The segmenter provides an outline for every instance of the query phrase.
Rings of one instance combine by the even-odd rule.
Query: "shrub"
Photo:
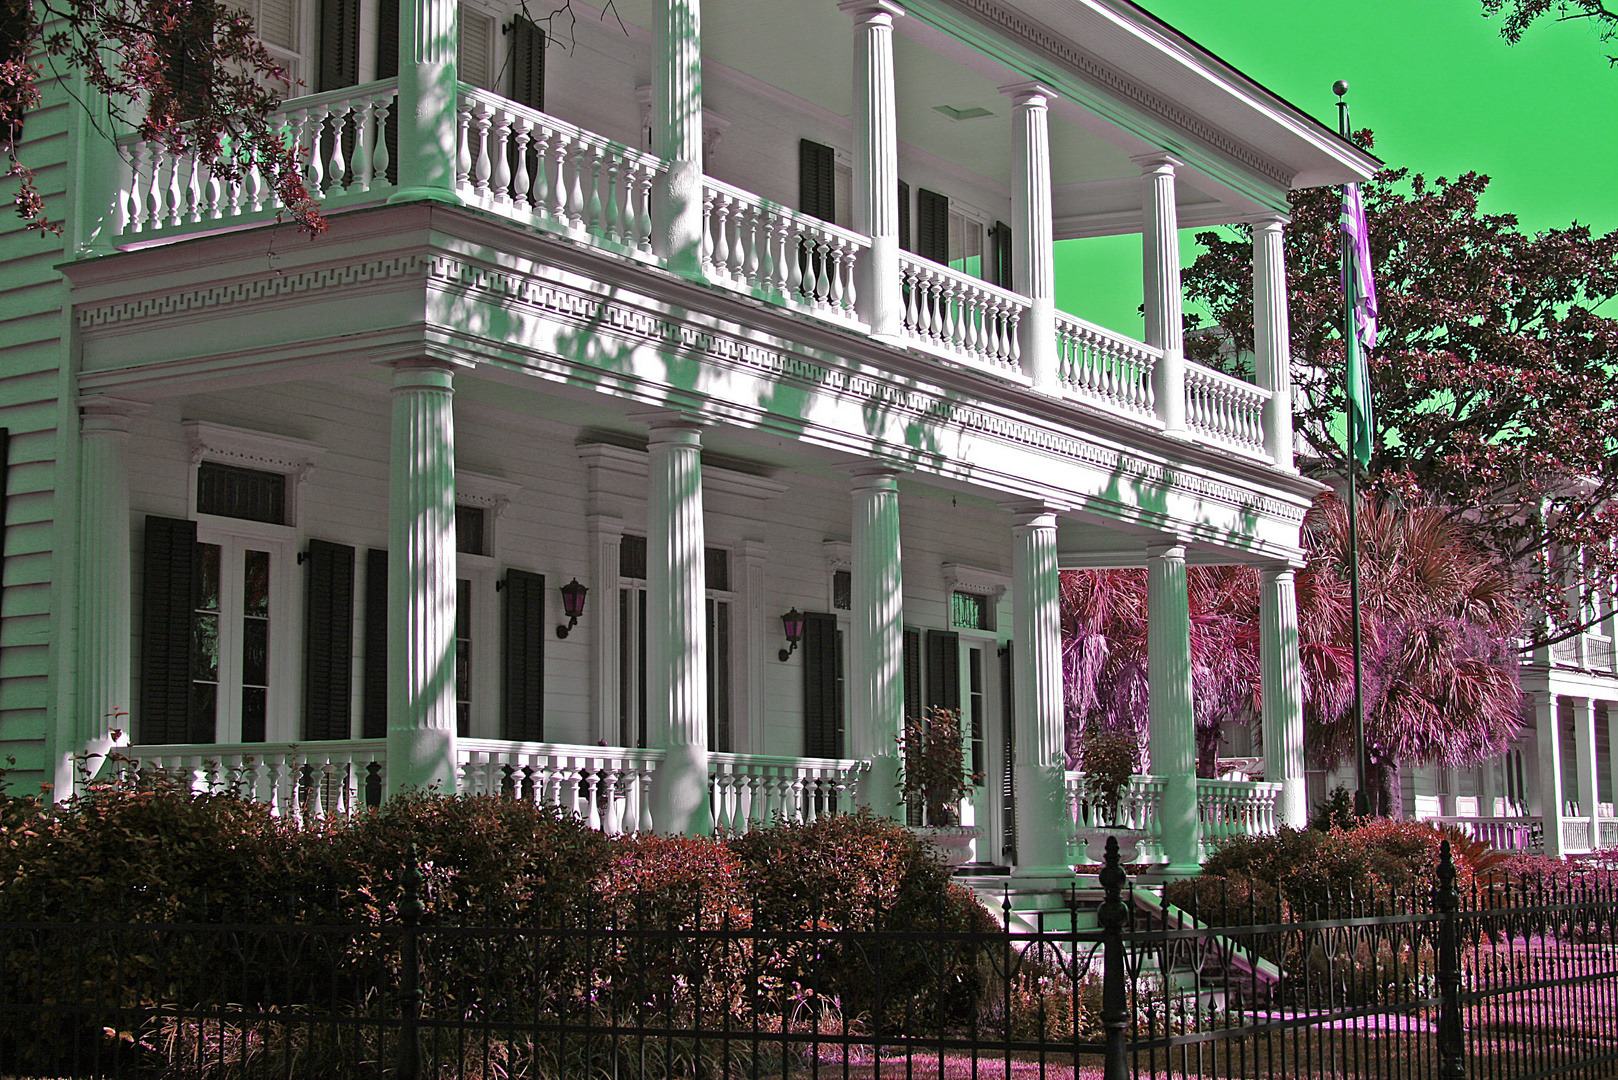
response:
[[[1308,823],[1309,828],[1322,832],[1327,832],[1334,828],[1347,829],[1354,828],[1358,823],[1358,817],[1354,808],[1354,796],[1344,787],[1338,784],[1315,806]]]

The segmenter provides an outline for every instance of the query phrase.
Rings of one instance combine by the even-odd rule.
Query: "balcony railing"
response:
[[[157,143],[131,135],[117,140],[123,171],[113,200],[118,235],[128,237],[163,235],[194,227],[261,220],[286,211],[273,177],[251,159],[247,145],[227,142],[220,154],[221,169],[202,166],[194,152],[170,153]],[[384,200],[393,189],[395,128],[396,78],[292,100],[271,118],[271,124],[306,160],[303,177],[311,195],[329,209]]]
[[[1107,410],[1149,420],[1155,416],[1155,401],[1152,385],[1153,372],[1162,355],[1161,351],[1065,313],[1056,313],[1058,376],[1063,387],[1071,396],[1100,406]]]
[[[1263,408],[1271,395],[1271,391],[1187,360],[1185,368],[1186,422],[1192,432],[1252,453],[1262,454],[1264,450]]]
[[[703,268],[712,280],[820,315],[847,320],[855,319],[857,264],[871,245],[869,239],[808,215],[801,214],[712,178],[703,178]]]
[[[901,251],[898,261],[904,296],[903,328],[908,339],[923,349],[999,375],[1020,377],[1018,325],[1030,302],[1026,298],[930,260]]]

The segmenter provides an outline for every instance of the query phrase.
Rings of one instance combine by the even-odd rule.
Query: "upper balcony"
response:
[[[271,46],[320,93],[287,100],[278,118],[289,140],[308,150],[307,183],[328,213],[429,195],[622,258],[626,265],[675,269],[720,288],[1002,380],[1087,404],[1142,426],[1290,467],[1285,370],[1249,384],[1180,357],[1177,227],[1282,220],[1288,189],[1365,175],[1369,159],[1142,12],[1089,3],[1047,15],[1054,27],[984,0],[930,0],[911,4],[704,0],[699,42],[674,43],[659,33],[657,0],[618,0],[606,14],[575,1],[576,19],[541,28],[502,3],[404,0],[406,22],[455,15],[456,32],[424,63],[391,15],[399,0],[353,3],[357,18],[338,36],[292,22]],[[269,180],[250,167],[234,182],[132,136],[121,139],[105,237],[119,249],[273,222],[281,207]],[[1134,340],[1052,307],[1055,240],[1140,231],[1145,246],[1147,341]],[[651,152],[659,131],[678,126],[680,102],[700,105],[700,137],[685,140],[700,175],[700,211],[687,209],[694,251],[682,262],[668,251],[671,155]],[[701,89],[655,106],[650,88],[677,66],[669,53],[700,57],[684,84]],[[873,65],[871,26],[887,20],[892,74],[886,83]],[[1284,286],[1266,300],[1284,316]],[[879,129],[892,119],[886,162]]]

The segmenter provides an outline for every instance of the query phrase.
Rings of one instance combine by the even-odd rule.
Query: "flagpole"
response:
[[[1357,506],[1356,410],[1350,402],[1345,410],[1346,426],[1345,460],[1348,470],[1348,513],[1350,556],[1349,563],[1353,675],[1353,715],[1355,732],[1357,788],[1355,796],[1355,815],[1362,819],[1370,815],[1370,802],[1367,781],[1368,768],[1363,705],[1362,630],[1361,625]],[[1346,382],[1350,375],[1346,352],[1353,347],[1351,337],[1355,332],[1353,311],[1354,299],[1352,291],[1345,287],[1342,334],[1345,350],[1345,389],[1352,396]],[[1340,80],[1332,88],[1338,98],[1339,134],[1346,139],[1350,136],[1349,108],[1345,96],[1350,84]],[[1340,229],[1340,259],[1343,282],[1352,282],[1349,246]]]

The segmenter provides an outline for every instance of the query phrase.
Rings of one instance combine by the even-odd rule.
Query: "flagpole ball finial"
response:
[[[1345,96],[1349,88],[1349,83],[1345,80],[1338,80],[1333,85],[1333,91],[1336,96],[1341,97]]]

